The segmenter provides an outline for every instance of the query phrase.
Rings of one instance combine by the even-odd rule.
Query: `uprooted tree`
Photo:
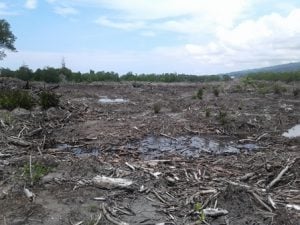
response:
[[[10,28],[10,24],[5,20],[4,19],[0,19],[0,60],[1,60],[6,56],[5,51],[5,50],[16,51],[16,49],[14,45],[14,43],[16,39],[15,35],[11,32]]]

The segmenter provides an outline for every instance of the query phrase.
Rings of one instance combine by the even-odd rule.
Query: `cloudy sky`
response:
[[[300,61],[300,0],[294,0],[179,0],[0,0],[0,18],[6,19],[11,25],[11,29],[17,37],[16,46],[18,52],[9,54],[4,60],[0,61],[0,67],[8,67],[14,70],[24,63],[33,69],[40,68],[47,66],[60,67],[63,57],[67,66],[73,70],[85,72],[91,69],[96,70],[116,71],[122,74],[131,71],[138,73],[150,73],[173,72],[195,74],[212,74]]]

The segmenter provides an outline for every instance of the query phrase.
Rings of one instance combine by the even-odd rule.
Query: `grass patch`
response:
[[[8,110],[12,110],[18,107],[23,108],[28,110],[32,108],[35,104],[34,100],[30,94],[28,92],[19,90],[0,90],[0,108],[6,109]]]
[[[11,126],[14,122],[14,118],[11,114],[11,113],[7,111],[2,111],[4,112],[0,112],[0,118],[4,123],[5,124],[9,126]]]
[[[41,92],[39,96],[40,98],[40,105],[41,105],[43,109],[47,109],[52,107],[56,107],[58,106],[60,101],[59,100],[59,96],[56,94],[52,92],[46,91],[42,91],[44,92]]]
[[[197,202],[197,204],[196,202],[194,206],[194,210],[198,215],[197,225],[198,224],[200,224],[205,221],[206,217],[203,211],[203,208],[201,203]]]
[[[40,180],[43,176],[47,175],[48,173],[52,171],[52,168],[50,167],[45,166],[39,163],[33,163],[31,167],[32,176],[31,178],[30,171],[30,167],[29,163],[28,163],[24,165],[23,169],[23,173],[26,180],[31,181],[34,183],[35,183]]]

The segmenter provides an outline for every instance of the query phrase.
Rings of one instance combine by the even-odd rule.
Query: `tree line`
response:
[[[281,81],[285,82],[300,81],[300,71],[292,71],[290,72],[262,72],[258,73],[250,74],[245,77],[247,77],[254,80],[258,80],[273,81]]]
[[[109,81],[117,82],[124,81],[159,82],[164,82],[168,83],[177,82],[201,82],[222,81],[226,81],[232,79],[227,75],[208,75],[202,76],[182,74],[173,73],[153,74],[155,73],[147,74],[136,74],[129,72],[123,75],[119,75],[118,73],[114,72],[99,71],[97,72],[90,70],[89,73],[74,72],[70,69],[65,67],[60,68],[46,67],[42,69],[38,69],[34,71],[27,66],[23,65],[19,69],[15,70],[11,70],[7,68],[0,68],[0,76],[4,77],[8,77],[17,78],[26,81],[41,81],[49,83],[70,82],[77,82],[75,83],[84,82]]]

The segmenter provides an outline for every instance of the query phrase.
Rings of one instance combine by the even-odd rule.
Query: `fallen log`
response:
[[[203,208],[203,212],[206,216],[213,217],[218,217],[223,216],[228,214],[228,211],[223,209],[215,208],[205,208],[204,210]]]
[[[19,138],[13,137],[8,137],[7,139],[9,143],[13,144],[14,145],[22,146],[23,147],[27,147],[31,146],[31,143],[27,141],[23,140]]]
[[[132,185],[133,183],[133,181],[127,179],[119,178],[113,178],[104,176],[100,176],[98,175],[92,179],[94,185],[100,188],[110,189],[117,188],[126,188]]]

